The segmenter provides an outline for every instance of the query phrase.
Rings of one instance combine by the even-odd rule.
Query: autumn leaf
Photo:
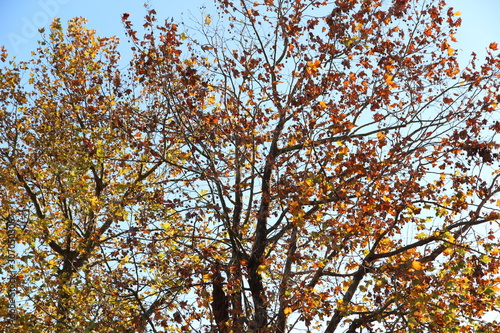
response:
[[[416,261],[412,261],[411,267],[415,270],[422,270],[423,268],[422,264],[420,263],[422,262]]]
[[[204,24],[204,25],[208,25],[210,24],[212,20],[211,21],[211,16],[209,15],[205,15]]]
[[[394,82],[393,81],[394,75],[385,74],[384,77],[386,84],[392,89],[400,87]]]

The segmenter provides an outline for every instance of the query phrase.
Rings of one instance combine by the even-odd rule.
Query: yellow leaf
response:
[[[97,197],[93,197],[89,198],[90,203],[92,206],[96,206],[97,205],[99,201]]]
[[[421,263],[418,261],[413,261],[412,264],[412,268],[415,270],[422,270],[422,268],[423,268]]]
[[[207,274],[203,274],[203,280],[206,282],[210,281],[211,277],[211,274],[209,273],[205,273]]]
[[[445,249],[443,253],[446,255],[450,255],[454,253],[455,252],[453,248],[449,248]]]
[[[417,239],[423,239],[427,238],[428,235],[426,233],[422,232],[418,234],[414,237]]]
[[[452,14],[455,16],[460,16],[462,13],[459,11],[455,12]]]
[[[210,15],[206,15],[205,18],[204,25],[209,25],[211,22],[211,17]]]
[[[291,313],[292,312],[292,308],[290,307],[288,307],[284,309],[285,316],[286,315],[287,315]]]
[[[450,47],[447,51],[448,51],[448,55],[451,56],[455,55],[454,54],[454,49]]]
[[[491,260],[491,258],[487,255],[481,255],[480,260],[482,263],[486,264],[490,262]]]

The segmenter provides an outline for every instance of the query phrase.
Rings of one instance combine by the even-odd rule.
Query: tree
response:
[[[165,318],[156,312],[161,307],[169,306],[179,289],[180,277],[166,274],[174,266],[181,265],[190,258],[177,256],[168,237],[167,222],[176,220],[176,212],[165,205],[162,194],[166,189],[164,174],[175,175],[157,155],[168,156],[171,163],[180,163],[184,154],[176,150],[176,142],[163,142],[161,137],[155,137],[155,151],[147,141],[154,139],[148,126],[158,126],[149,119],[154,114],[138,109],[143,102],[133,81],[123,83],[118,66],[117,39],[98,38],[93,31],[85,28],[83,18],[70,21],[65,35],[59,21],[54,21],[47,40],[43,40],[32,61],[18,64],[12,63],[1,72],[1,187],[2,191],[1,214],[3,222],[15,226],[15,240],[7,240],[4,233],[2,244],[14,241],[18,243],[18,257],[13,259],[18,269],[9,271],[17,281],[18,305],[16,313],[6,314],[7,307],[2,306],[3,332],[48,332],[52,326],[56,332],[114,332],[141,331],[153,318],[160,321]],[[22,81],[23,73],[29,73],[29,88],[25,89]],[[169,255],[163,258],[163,250],[169,248]]]
[[[118,67],[117,39],[99,38],[78,19],[71,21],[65,35],[57,20],[30,63],[11,63],[1,73],[2,197],[2,220],[16,226],[19,297],[27,306],[18,306],[15,326],[21,331],[45,331],[52,325],[57,332],[96,331],[290,332],[297,330],[328,332],[494,332],[500,330],[499,322],[485,322],[485,312],[499,310],[499,145],[497,138],[500,66],[496,43],[490,44],[484,64],[479,65],[475,54],[466,68],[460,69],[452,43],[461,17],[442,1],[316,1],[286,0],[257,2],[217,0],[220,21],[215,24],[207,14],[197,31],[180,32],[175,22],[156,23],[155,11],[150,9],[144,23],[145,32],[141,38],[126,13],[123,18],[134,56],[125,70]],[[24,72],[29,73],[29,89],[21,84]]]

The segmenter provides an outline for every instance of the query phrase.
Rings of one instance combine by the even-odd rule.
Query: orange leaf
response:
[[[388,88],[394,89],[392,88],[396,88],[399,86],[395,83],[394,83],[392,79],[393,79],[394,75],[385,74],[385,77],[384,77],[386,84],[390,87]]]
[[[382,132],[378,132],[377,135],[377,136],[379,140],[383,140],[386,136],[387,135]]]
[[[412,268],[415,270],[422,270],[423,266],[422,265],[419,261],[413,261],[412,264]]]

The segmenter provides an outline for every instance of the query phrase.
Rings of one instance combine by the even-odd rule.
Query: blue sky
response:
[[[96,29],[99,36],[116,36],[123,37],[124,28],[121,22],[121,14],[130,12],[132,21],[138,26],[142,25],[144,15],[146,11],[143,0],[18,0],[0,0],[0,44],[6,47],[10,55],[15,55],[22,60],[30,56],[30,51],[36,48],[39,37],[38,28],[48,27],[54,17],[60,17],[64,24],[72,17],[81,16],[89,19],[88,28]],[[212,0],[166,0],[160,1],[150,0],[151,5],[158,13],[158,18],[162,20],[168,17],[179,18],[183,17],[187,18],[191,15],[200,15],[199,7],[205,4],[210,5]]]
[[[145,12],[143,0],[16,0],[0,0],[0,45],[6,46],[10,55],[15,55],[20,59],[28,59],[30,51],[36,48],[39,35],[37,29],[48,26],[54,17],[60,17],[64,23],[72,17],[79,16],[86,17],[89,21],[88,28],[97,29],[99,35],[104,36],[116,35],[123,38],[123,28],[120,17],[122,13],[130,13],[133,21],[140,25]],[[460,44],[455,46],[461,51],[461,60],[465,62],[472,50],[481,55],[490,42],[496,41],[500,42],[500,20],[498,16],[500,12],[500,0],[448,0],[449,5],[462,12],[463,24],[457,36]],[[196,17],[200,15],[199,7],[204,5],[211,6],[211,0],[150,0],[151,4],[158,11],[158,18],[162,19],[170,17],[187,19],[190,14]]]
[[[114,35],[123,36],[123,27],[121,23],[121,14],[127,12],[131,14],[133,22],[140,26],[145,11],[142,0],[85,0],[0,0],[0,45],[6,46],[10,55],[15,55],[20,59],[28,59],[31,50],[36,48],[39,36],[37,29],[43,27],[47,27],[54,17],[61,17],[63,22],[75,16],[85,16],[89,21],[88,28],[98,29],[98,34],[102,36],[109,36]],[[500,0],[448,0],[449,5],[462,12],[463,25],[458,35],[459,44],[457,48],[461,51],[463,62],[467,58],[466,55],[475,50],[480,55],[491,41],[500,41],[500,20],[498,16],[500,12]],[[190,12],[192,16],[199,17],[200,13],[199,7],[204,5],[211,6],[211,0],[151,0],[151,4],[157,10],[159,19],[170,17],[181,18],[188,18]]]

